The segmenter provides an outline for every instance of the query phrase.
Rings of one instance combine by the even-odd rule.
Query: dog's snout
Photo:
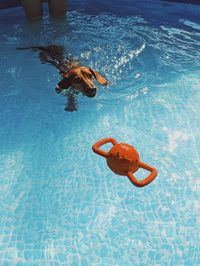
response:
[[[87,98],[88,97],[92,98],[95,97],[96,93],[92,94],[87,94]]]
[[[97,89],[95,86],[93,87],[88,87],[84,89],[84,91],[86,95],[86,96],[90,97],[94,97],[96,95]]]
[[[97,90],[97,88],[95,87],[87,87],[85,88],[86,92],[90,93],[98,91]]]

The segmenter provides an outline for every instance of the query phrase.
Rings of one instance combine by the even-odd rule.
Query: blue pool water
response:
[[[32,24],[26,23],[21,8],[1,11],[0,34],[0,57],[1,62],[0,85],[1,94],[0,101],[1,124],[0,131],[0,170],[1,182],[0,229],[1,236],[0,257],[1,265],[34,266],[57,265],[114,265],[137,265],[142,266],[153,265],[200,265],[199,211],[200,167],[200,117],[199,113],[200,97],[200,7],[149,1],[123,1],[110,2],[96,1],[74,1],[69,8],[68,16],[65,21],[51,19],[46,12],[43,21]],[[78,94],[78,112],[64,112],[65,96],[55,94],[54,88],[60,78],[58,72],[51,65],[41,65],[37,53],[29,51],[15,51],[18,46],[43,45],[54,43],[64,45],[68,54],[75,56],[83,63],[99,71],[110,81],[109,88],[100,87],[96,97],[90,99]],[[98,139],[114,136],[118,141],[133,144],[138,151],[142,160],[158,168],[159,176],[148,186],[140,189],[133,186],[127,178],[115,175],[107,168],[105,160],[92,152],[91,147]],[[144,177],[146,173],[141,171],[136,175]]]

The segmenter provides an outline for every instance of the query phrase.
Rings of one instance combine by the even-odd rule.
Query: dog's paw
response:
[[[63,109],[68,112],[72,112],[77,111],[77,108],[73,106],[68,106]]]

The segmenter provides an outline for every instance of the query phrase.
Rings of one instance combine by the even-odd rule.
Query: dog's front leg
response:
[[[77,111],[78,107],[76,95],[72,92],[68,92],[67,95],[67,100],[66,105],[64,109],[64,110],[70,112]]]

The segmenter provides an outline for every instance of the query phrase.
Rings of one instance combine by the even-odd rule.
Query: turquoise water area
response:
[[[1,238],[0,253],[1,265],[9,266],[81,265],[103,265],[107,266],[136,265],[142,266],[153,265],[200,265],[199,248],[200,240],[199,236],[200,142],[200,117],[199,113],[200,99],[200,6],[169,4],[163,2],[143,1],[106,2],[96,1],[76,1],[70,6],[66,20],[54,20],[48,17],[47,11],[42,21],[31,24],[25,21],[21,8],[1,11],[0,33],[0,58],[1,62],[0,85],[1,94],[0,101],[0,174],[1,178],[0,229]],[[108,89],[100,86],[96,98],[87,98],[79,94],[77,100],[78,108],[76,112],[64,112],[66,98],[55,93],[54,87],[60,79],[59,73],[50,65],[41,65],[37,53],[29,51],[16,51],[16,47],[39,45],[46,45],[51,43],[63,45],[66,49],[66,56],[74,56],[84,64],[96,69],[110,81]],[[132,144],[139,151],[141,160],[158,168],[159,176],[148,186],[140,189],[133,186],[126,177],[116,175],[109,170],[105,160],[92,152],[91,147],[96,141],[106,137],[114,137],[120,142]],[[148,173],[139,171],[137,177],[143,177]]]

